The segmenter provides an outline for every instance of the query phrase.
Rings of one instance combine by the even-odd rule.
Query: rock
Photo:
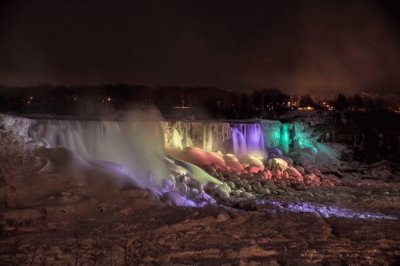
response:
[[[301,175],[304,175],[305,173],[305,169],[301,166],[299,165],[294,168],[297,169]]]
[[[161,200],[163,202],[168,205],[173,206],[196,206],[196,204],[192,201],[188,199],[183,195],[176,191],[170,191],[172,192],[167,192],[162,195]]]
[[[269,148],[268,151],[268,157],[271,158],[279,158],[283,155],[282,151],[278,148]]]
[[[232,191],[232,196],[236,197],[240,197],[242,193],[243,192],[239,190],[236,190]]]
[[[332,173],[339,178],[343,178],[343,174],[338,170],[333,170]]]
[[[248,179],[252,178],[252,174],[250,173],[244,173],[240,174],[240,177],[244,179]]]
[[[62,259],[63,257],[63,253],[59,246],[54,246],[50,248],[49,253],[51,253],[51,256],[57,259]]]
[[[257,210],[257,206],[255,201],[254,200],[251,200],[247,201],[243,201],[239,202],[239,208],[247,211],[253,211]]]
[[[263,190],[263,194],[266,195],[270,195],[271,193],[271,192],[268,188],[264,188]]]
[[[125,208],[121,210],[120,209],[120,213],[127,216],[132,214],[133,212],[133,211],[130,207],[126,207],[128,208]]]
[[[248,192],[244,191],[241,195],[242,197],[249,198],[254,198],[254,195]]]
[[[231,192],[231,188],[225,183],[223,183],[217,186],[217,192],[219,197],[224,198],[229,198],[229,193]]]
[[[183,149],[181,153],[177,155],[178,158],[185,161],[193,164],[202,168],[212,165],[213,165],[214,168],[224,170],[228,170],[228,168],[225,164],[224,160],[223,159],[219,154],[211,152],[206,151],[200,148],[194,147],[187,147]]]
[[[257,188],[255,189],[262,188],[261,183],[259,182],[255,182],[252,184],[252,188]]]
[[[235,189],[236,187],[234,182],[230,181],[226,181],[226,183],[231,189]]]
[[[246,170],[250,173],[259,173],[259,172],[264,170],[264,167],[261,167],[252,165],[252,166],[247,167]]]
[[[313,168],[312,170],[314,174],[318,176],[322,176],[322,175],[321,171],[317,168]]]
[[[265,250],[258,245],[251,245],[253,246],[246,247],[241,249],[238,255],[239,258],[243,258],[260,257],[264,257],[273,256],[277,254],[278,253],[274,250]]]
[[[266,179],[271,179],[272,178],[272,174],[270,170],[268,170],[268,169],[264,171],[263,174]]]
[[[281,179],[282,177],[282,171],[277,169],[275,169],[271,171],[272,175],[273,178],[277,179]]]
[[[250,166],[255,166],[259,168],[260,170],[264,170],[264,165],[262,161],[258,159],[254,156],[250,155],[243,155],[245,156],[241,156],[240,161],[242,164],[246,164]]]
[[[175,184],[172,180],[168,179],[163,179],[161,185],[164,192],[171,191],[175,190]]]
[[[147,263],[150,263],[155,261],[155,259],[154,258],[149,256],[146,256],[141,260]]]
[[[293,167],[288,167],[286,170],[286,171],[289,175],[294,177],[298,182],[303,182],[304,180],[303,176],[298,169],[297,169]]]
[[[285,156],[281,158],[286,161],[288,165],[288,166],[292,166],[293,164],[293,160],[289,157]]]
[[[124,197],[132,198],[136,198],[147,199],[155,198],[153,194],[150,191],[142,189],[132,187],[128,187],[121,190]]]
[[[227,154],[223,156],[225,163],[231,170],[235,171],[239,171],[239,172],[243,170],[244,169],[242,163],[241,165],[238,159],[237,159],[235,155],[231,154]]]
[[[243,188],[245,188],[245,190],[250,191],[252,191],[252,188],[250,184],[247,183],[243,185]]]
[[[216,202],[214,198],[213,198],[204,191],[200,191],[198,194],[194,199],[197,204],[201,206],[204,206],[208,204],[215,204]]]
[[[42,212],[38,210],[34,209],[21,209],[23,210],[18,210],[6,212],[3,212],[0,217],[1,219],[5,221],[5,223],[11,226],[21,227],[26,226],[31,226],[35,224],[40,220],[44,219],[46,215]]]
[[[287,171],[283,171],[282,174],[282,178],[284,179],[288,179],[289,177],[289,173]]]
[[[228,214],[224,212],[223,212],[221,213],[220,213],[217,215],[216,222],[221,223],[226,221],[230,219],[230,218],[229,214]]]
[[[268,161],[268,165],[269,169],[274,170],[286,170],[287,166],[288,168],[288,163],[284,160],[280,158],[274,158],[269,160]]]

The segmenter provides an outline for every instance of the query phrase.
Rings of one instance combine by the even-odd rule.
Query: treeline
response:
[[[351,97],[347,97],[341,94],[334,100],[317,101],[308,95],[297,97],[288,95],[277,89],[256,90],[249,94],[232,91],[228,91],[213,87],[159,87],[155,88],[144,86],[137,86],[122,84],[115,85],[89,86],[50,86],[46,85],[30,87],[0,87],[0,112],[11,112],[23,114],[40,113],[63,115],[86,115],[91,116],[109,114],[129,110],[136,107],[151,106],[156,106],[166,118],[219,118],[230,119],[271,118],[289,110],[305,107],[312,107],[312,109],[320,109],[351,110],[380,109],[385,108],[384,102],[379,100],[358,95]]]

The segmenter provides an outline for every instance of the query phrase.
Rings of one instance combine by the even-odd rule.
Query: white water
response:
[[[165,148],[170,149],[182,149],[186,147],[198,147],[208,151],[229,151],[230,153],[232,138],[232,131],[229,123],[225,122],[194,122],[176,121],[174,122],[161,122],[161,125],[164,135]]]
[[[63,147],[71,150],[76,153],[81,157],[85,159],[107,161],[117,163],[127,168],[129,175],[147,187],[155,185],[151,178],[159,185],[163,179],[167,178],[169,175],[163,156],[163,149],[162,134],[158,121],[152,120],[142,121],[138,121],[133,118],[125,122],[107,121],[87,121],[65,120],[32,120],[28,133],[32,139],[43,141],[49,147]]]
[[[232,123],[231,125],[233,132],[232,136],[233,142],[234,153],[237,155],[244,155],[250,153],[264,154],[265,152],[264,138],[265,138],[264,132],[262,126],[258,123]]]

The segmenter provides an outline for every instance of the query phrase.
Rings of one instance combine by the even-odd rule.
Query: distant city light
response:
[[[304,111],[302,110],[306,111],[309,111],[314,110],[314,107],[310,106],[305,106],[307,107],[299,107],[298,110]]]

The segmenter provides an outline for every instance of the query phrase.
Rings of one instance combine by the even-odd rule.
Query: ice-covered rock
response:
[[[248,154],[249,155],[244,155],[240,157],[240,162],[244,164],[248,164],[250,166],[255,166],[259,168],[260,170],[264,170],[264,166],[263,162],[259,159],[252,155]]]
[[[272,170],[286,170],[287,166],[288,168],[288,164],[284,159],[278,158],[275,158],[268,160],[268,167]]]
[[[168,205],[173,206],[193,206],[193,207],[197,206],[195,202],[189,199],[184,195],[177,191],[170,191],[165,193],[160,197],[161,201]]]
[[[220,197],[229,197],[229,194],[231,191],[230,187],[223,182],[213,177],[204,171],[204,170],[197,166],[188,162],[180,160],[176,158],[171,157],[174,162],[179,165],[187,169],[190,174],[189,177],[200,185],[202,186],[213,185],[216,187],[215,189],[217,193]]]

